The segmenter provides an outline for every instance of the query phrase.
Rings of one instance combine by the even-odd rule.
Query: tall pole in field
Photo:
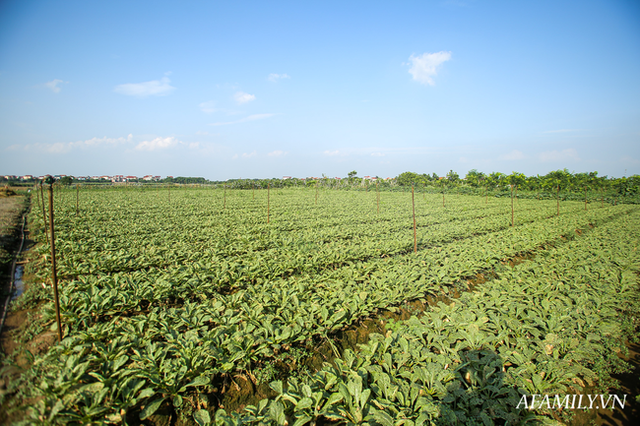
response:
[[[268,183],[268,196],[267,213],[267,222],[269,225],[270,219],[270,183]]]
[[[559,216],[559,185],[557,185],[557,216]]]
[[[413,217],[413,221],[414,241],[414,253],[417,253],[417,237],[416,226],[415,209],[414,188],[413,183],[412,185],[412,199]]]
[[[514,186],[512,183],[511,188],[511,205],[512,221],[511,226],[514,227],[514,195],[513,186]]]
[[[379,192],[378,182],[376,179],[376,187],[377,205],[377,213],[379,214],[380,195]]]
[[[40,187],[40,192],[42,199],[42,207],[43,221],[45,229],[45,234],[47,241],[48,245],[49,243],[49,234],[46,229],[47,223],[47,217],[44,204],[43,185],[41,182]]]
[[[223,209],[227,210],[226,209],[226,184],[223,184]]]
[[[77,183],[76,185],[76,216],[78,216],[79,204],[79,187]]]
[[[168,200],[170,203],[170,184],[168,184]]]
[[[316,188],[314,189],[316,189],[315,194],[315,203],[317,206],[318,196],[318,181],[316,181],[316,186],[315,184]]]
[[[585,186],[585,212],[587,209],[587,189]]]
[[[54,297],[55,303],[58,334],[59,341],[62,341],[62,333],[60,315],[58,289],[57,280],[56,261],[55,246],[54,223],[53,194],[53,179],[51,178],[49,189],[49,220],[51,239],[50,243],[52,264],[52,280],[54,292]]]

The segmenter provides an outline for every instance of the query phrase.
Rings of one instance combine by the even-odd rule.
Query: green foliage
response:
[[[61,185],[69,186],[70,185],[73,183],[73,178],[70,176],[63,176],[59,181]]]
[[[476,187],[483,186],[485,181],[487,177],[484,173],[480,172],[479,172],[475,169],[473,169],[469,171],[465,177],[465,183],[473,187]]]
[[[476,197],[452,196],[446,211],[441,208],[439,193],[416,198],[420,251],[413,255],[409,195],[389,184],[377,214],[375,193],[323,190],[316,206],[314,188],[276,188],[271,191],[271,224],[264,223],[265,192],[227,189],[224,211],[222,188],[172,188],[170,202],[157,191],[133,188],[83,190],[80,215],[75,217],[75,198],[64,188],[56,196],[56,227],[61,299],[66,338],[37,359],[25,377],[25,396],[35,402],[26,421],[31,424],[122,423],[125,418],[147,419],[166,405],[201,424],[278,423],[303,424],[320,419],[348,423],[468,423],[473,419],[497,418],[506,425],[525,421],[530,414],[513,408],[521,393],[573,389],[579,381],[603,384],[607,373],[623,366],[613,358],[618,340],[633,333],[638,312],[637,299],[638,214],[636,206],[618,205],[584,211],[583,204],[567,201],[561,217],[554,217],[555,201],[520,200],[516,227],[512,228],[506,200],[496,199],[490,205]],[[384,336],[375,336],[357,352],[336,350],[339,359],[307,378],[304,374],[271,385],[278,396],[233,414],[197,404],[223,378],[251,372],[262,382],[278,376],[271,364],[303,365],[304,348],[385,309],[394,311],[405,302],[466,288],[466,277],[495,268],[500,278],[455,301],[429,309],[422,318],[396,322]],[[501,261],[551,244],[559,249],[512,270]],[[49,250],[36,220],[31,233],[42,243],[32,250],[44,258]],[[42,310],[43,326],[53,324],[54,308],[49,301]],[[51,273],[46,266],[34,273],[41,282]],[[585,231],[585,237],[576,239],[576,229]]]

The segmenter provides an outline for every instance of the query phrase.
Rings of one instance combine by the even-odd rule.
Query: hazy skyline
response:
[[[444,175],[451,169],[464,176],[468,170],[534,175],[565,168],[577,172],[594,171],[616,177],[640,173],[640,4],[632,1],[569,1],[511,2],[504,1],[362,2],[69,2],[11,0],[0,3],[0,174],[27,174],[200,176],[213,180],[294,176],[345,176],[353,169],[361,176],[395,176],[405,171]]]

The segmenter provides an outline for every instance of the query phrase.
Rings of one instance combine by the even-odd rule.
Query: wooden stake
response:
[[[376,179],[376,186],[377,204],[377,213],[379,214],[380,195],[379,192],[378,182]]]
[[[270,183],[268,183],[268,197],[267,214],[267,224],[271,223],[270,222]]]
[[[414,188],[413,183],[412,185],[412,199],[413,217],[413,221],[414,241],[414,253],[417,253],[417,235],[416,226],[415,209]]]
[[[40,187],[40,192],[42,199],[42,207],[43,221],[45,229],[45,234],[48,245],[50,243],[49,236],[49,234],[46,229],[47,225],[47,217],[44,204],[43,185],[41,182]]]
[[[76,185],[76,216],[78,216],[79,204],[79,187],[77,183]]]
[[[318,196],[318,183],[316,180],[316,186],[315,184],[316,188],[314,189],[316,189],[315,194],[315,203],[317,206]]]
[[[55,246],[54,223],[53,194],[53,185],[50,183],[49,190],[49,220],[51,239],[50,243],[52,264],[52,280],[54,292],[54,296],[59,341],[62,341],[62,334],[60,314],[58,288],[57,282],[56,259]]]
[[[514,195],[513,186],[515,185],[510,185],[511,187],[511,205],[512,221],[511,226],[514,227]]]
[[[559,185],[557,185],[557,216],[559,216]]]
[[[226,184],[223,184],[223,209],[226,209]]]
[[[585,186],[585,212],[587,209],[587,189]]]

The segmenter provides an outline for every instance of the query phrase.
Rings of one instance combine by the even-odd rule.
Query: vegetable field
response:
[[[130,187],[80,190],[77,212],[75,189],[60,189],[55,194],[56,248],[64,340],[36,359],[23,375],[24,397],[32,401],[25,424],[218,424],[312,424],[328,422],[393,425],[508,424],[565,422],[573,415],[569,410],[516,408],[523,394],[609,393],[611,373],[626,369],[617,355],[636,333],[639,318],[640,214],[639,206],[562,201],[558,210],[557,200],[515,199],[512,221],[512,200],[447,194],[445,208],[442,194],[415,193],[417,253],[414,248],[411,192],[386,192],[366,191],[344,191],[308,188],[246,190]],[[31,236],[38,240],[36,281],[30,300],[43,300],[41,325],[55,328],[55,310],[51,299],[49,251],[38,201],[32,199]]]

